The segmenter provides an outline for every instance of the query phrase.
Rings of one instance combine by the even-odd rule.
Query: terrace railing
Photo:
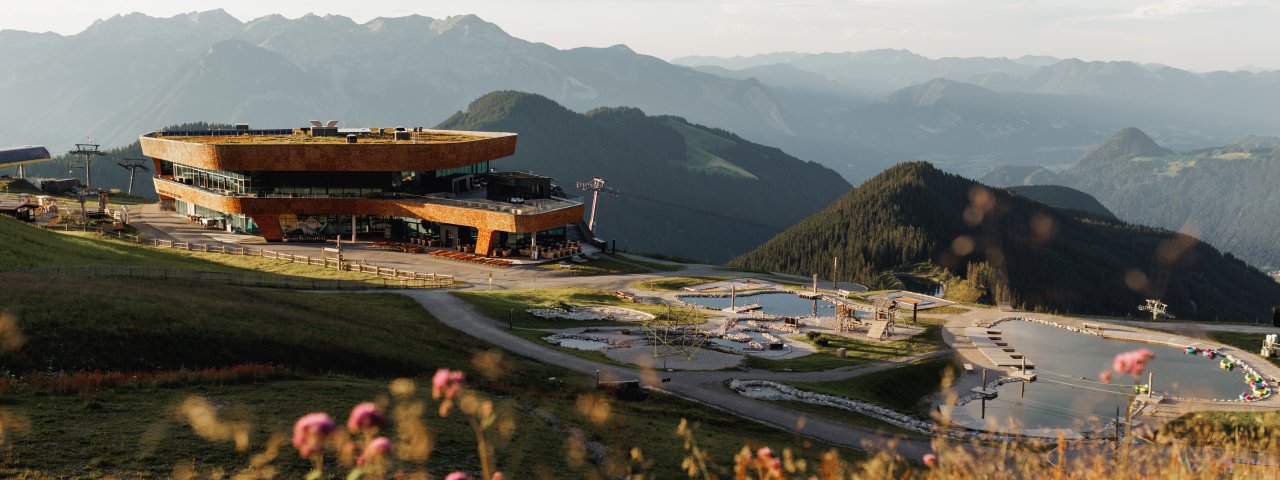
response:
[[[521,204],[481,199],[454,199],[430,195],[417,195],[394,192],[377,192],[341,194],[323,193],[308,194],[282,193],[264,189],[254,189],[243,192],[213,189],[185,183],[157,176],[155,180],[224,196],[250,198],[351,198],[394,199],[480,210],[492,211],[518,215],[534,215],[583,205],[583,196],[569,195],[544,199],[530,199]]]

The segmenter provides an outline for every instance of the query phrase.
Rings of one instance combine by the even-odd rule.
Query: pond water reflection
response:
[[[1131,394],[1138,379],[1116,372],[1111,384],[1100,382],[1100,373],[1109,369],[1115,354],[1140,348],[1150,349],[1156,355],[1142,375],[1141,383],[1146,383],[1148,373],[1154,374],[1153,393],[1157,395],[1209,399],[1235,399],[1246,387],[1242,369],[1230,372],[1219,368],[1218,361],[1201,356],[1185,355],[1181,348],[1104,339],[1048,325],[1024,321],[1006,321],[992,327],[1001,331],[1004,342],[1035,364],[1038,381],[1026,385],[1025,397],[1020,396],[1022,387],[1018,382],[1000,386],[998,398],[987,401],[986,418],[1000,426],[1023,429],[1062,428],[1081,430],[1099,430],[1116,415],[1117,409],[1123,412],[1128,399],[1122,394]],[[958,408],[975,419],[980,417],[981,401],[972,401]]]

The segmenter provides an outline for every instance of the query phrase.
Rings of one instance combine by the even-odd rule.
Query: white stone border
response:
[[[1155,341],[1143,341],[1117,337],[1108,337],[1100,331],[1069,326],[1046,320],[1022,317],[1003,317],[989,324],[986,328],[993,328],[1000,323],[1008,321],[1024,321],[1042,324],[1068,330],[1077,333],[1096,336],[1103,339],[1111,339],[1133,343],[1148,343],[1184,349],[1192,345],[1177,344]],[[1237,367],[1243,370],[1246,374],[1265,379],[1259,372],[1246,362],[1231,354],[1224,351],[1223,347],[1213,349],[1222,357],[1236,363]],[[1260,397],[1253,400],[1231,399],[1207,399],[1169,396],[1163,397],[1171,400],[1214,403],[1247,403],[1261,401],[1271,396]],[[1176,334],[1167,334],[1171,336],[1179,336]]]
[[[733,379],[728,383],[729,388],[744,396],[765,400],[788,400],[842,409],[870,417],[913,432],[929,435],[943,435],[958,440],[975,440],[987,442],[1010,442],[1018,439],[1015,435],[987,432],[970,429],[966,427],[944,430],[933,421],[923,420],[914,416],[905,414],[871,403],[838,396],[805,391],[788,385],[764,380],[747,380]],[[751,388],[766,388],[776,390],[780,395],[752,396],[746,392]]]

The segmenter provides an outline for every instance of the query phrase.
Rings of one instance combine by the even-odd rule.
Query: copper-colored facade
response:
[[[169,140],[157,132],[140,137],[143,153],[154,161],[157,174],[153,182],[162,201],[178,200],[224,214],[249,216],[266,241],[281,241],[284,237],[280,221],[281,215],[337,215],[411,218],[447,225],[476,228],[474,252],[486,255],[494,250],[497,232],[535,233],[579,222],[583,214],[583,202],[564,198],[550,198],[526,204],[479,199],[459,200],[434,196],[378,195],[367,198],[348,196],[310,196],[288,197],[223,191],[191,185],[173,177],[174,165],[221,172],[371,172],[442,171],[479,164],[515,154],[516,134],[465,132],[474,136],[474,140],[439,143],[413,143],[409,141],[390,143],[327,143],[320,144],[260,143],[219,144]]]

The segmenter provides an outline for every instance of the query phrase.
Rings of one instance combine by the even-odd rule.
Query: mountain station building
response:
[[[266,241],[323,241],[339,237],[412,242],[427,246],[456,248],[474,254],[510,256],[531,246],[564,242],[568,230],[582,222],[584,207],[580,197],[566,195],[550,178],[526,172],[498,172],[489,163],[515,153],[516,133],[448,131],[420,129],[339,128],[312,121],[312,127],[297,129],[255,130],[239,124],[235,129],[151,132],[140,137],[143,154],[154,161],[154,183],[163,207],[233,232],[261,235]]]

